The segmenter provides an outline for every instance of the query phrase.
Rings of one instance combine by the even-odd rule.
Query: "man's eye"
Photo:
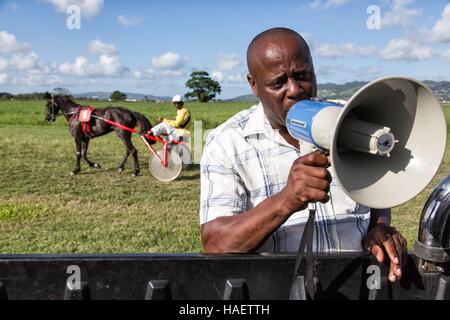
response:
[[[273,88],[277,89],[281,89],[279,88],[283,87],[284,83],[283,81],[278,81],[273,84]]]
[[[310,77],[311,73],[309,71],[305,72],[298,73],[295,75],[295,79],[298,80],[308,80]]]

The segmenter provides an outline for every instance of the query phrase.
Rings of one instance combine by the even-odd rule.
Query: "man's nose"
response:
[[[304,88],[301,86],[300,82],[292,78],[289,78],[288,81],[287,97],[290,99],[295,100],[299,100],[304,96],[305,92]]]

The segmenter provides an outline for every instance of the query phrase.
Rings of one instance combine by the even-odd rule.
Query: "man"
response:
[[[294,139],[287,132],[285,121],[288,110],[298,101],[316,97],[317,87],[313,63],[308,46],[302,37],[294,31],[283,28],[275,28],[263,32],[254,38],[247,50],[248,80],[253,92],[262,102],[258,105],[239,113],[211,132],[207,139],[201,162],[201,192],[200,215],[202,241],[205,252],[297,251],[308,215],[308,203],[317,201],[314,247],[315,251],[337,252],[369,250],[382,263],[387,255],[391,259],[389,281],[395,281],[401,277],[406,255],[406,241],[400,233],[390,226],[390,209],[376,210],[361,206],[346,196],[333,177],[334,173],[326,156],[313,150],[312,146]]]
[[[175,95],[172,99],[172,101],[175,106],[177,110],[176,120],[171,120],[165,119],[161,117],[158,120],[159,123],[152,128],[152,130],[148,131],[147,134],[152,134],[156,136],[164,135],[168,136],[168,140],[177,140],[181,137],[186,140],[190,133],[188,129],[190,128],[191,118],[190,114],[186,107],[184,107],[184,102],[182,99],[181,95]]]

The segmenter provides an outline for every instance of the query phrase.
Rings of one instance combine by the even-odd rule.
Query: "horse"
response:
[[[60,111],[67,121],[69,131],[74,138],[76,146],[76,163],[74,169],[69,173],[73,176],[80,172],[80,163],[81,157],[91,168],[100,169],[101,167],[98,163],[90,161],[87,156],[87,152],[90,140],[95,137],[99,137],[114,131],[124,144],[126,148],[125,154],[119,165],[118,170],[121,174],[125,169],[125,165],[130,155],[132,155],[134,160],[134,171],[133,176],[138,176],[140,173],[140,169],[137,150],[132,143],[131,138],[132,133],[110,124],[95,117],[91,117],[89,124],[90,125],[88,134],[83,128],[83,124],[79,119],[79,114],[84,107],[74,102],[70,97],[62,95],[54,95],[47,92],[44,97],[46,101],[46,113],[45,120],[50,123],[55,121]],[[109,120],[130,128],[140,127],[139,132],[142,135],[151,130],[152,126],[149,120],[142,114],[123,107],[117,107],[109,106],[105,108],[95,108],[92,115]],[[150,139],[146,139],[150,145],[156,142]]]

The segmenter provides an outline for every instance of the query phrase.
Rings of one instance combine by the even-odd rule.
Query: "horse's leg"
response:
[[[90,167],[100,169],[101,167],[98,163],[92,162],[87,158],[87,154],[89,143],[90,140],[83,140],[81,143],[81,154],[83,159]]]
[[[138,152],[137,150],[132,143],[130,138],[129,143],[132,148],[132,153],[134,161],[134,165],[135,171],[134,176],[138,176],[140,173],[140,167],[138,159]]]
[[[124,144],[126,148],[126,152],[124,157],[119,166],[119,172],[123,172],[126,163],[130,154],[132,154],[134,159],[134,163],[135,171],[133,175],[136,176],[140,174],[140,168],[137,155],[137,150],[134,146],[131,141],[131,133],[126,131],[120,130],[121,131],[116,131],[118,135]]]
[[[81,152],[81,139],[77,138],[75,138],[76,148],[76,163],[74,168],[70,173],[72,176],[80,172],[80,168]]]
[[[122,141],[126,147],[125,153],[124,156],[121,161],[118,168],[119,173],[122,173],[125,169],[125,165],[131,152],[126,142],[127,140],[125,136],[130,136],[130,133],[120,130],[115,130],[118,136]]]

